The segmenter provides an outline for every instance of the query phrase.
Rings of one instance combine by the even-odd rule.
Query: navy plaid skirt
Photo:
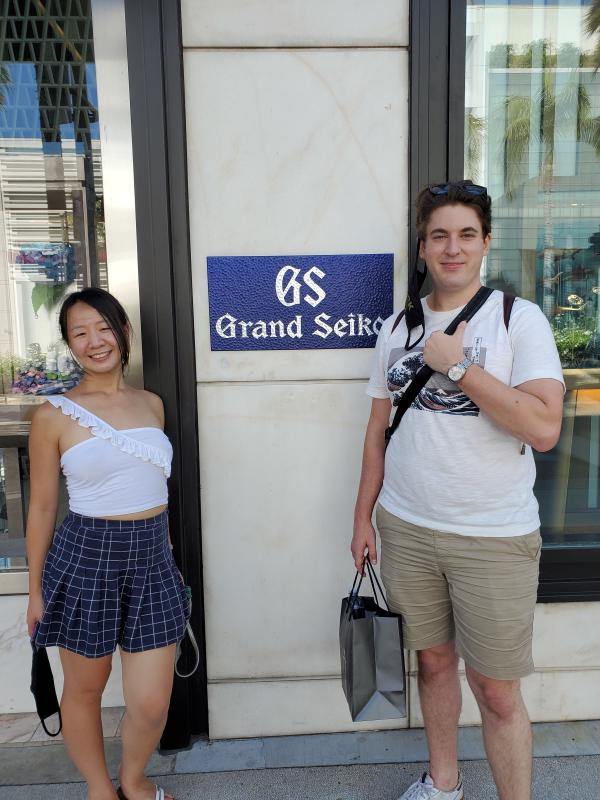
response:
[[[167,512],[147,519],[126,521],[86,517],[70,512],[56,533],[45,562],[42,578],[44,612],[35,637],[36,644],[43,647],[58,646],[91,658],[101,657],[113,653],[118,645],[126,652],[138,652],[167,646],[182,640],[189,613],[189,606],[183,582],[169,547]]]

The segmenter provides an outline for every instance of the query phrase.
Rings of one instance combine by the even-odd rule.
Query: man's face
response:
[[[460,204],[442,206],[432,213],[426,231],[425,239],[420,246],[420,256],[425,260],[435,289],[454,293],[473,288],[473,293],[480,284],[480,270],[483,257],[488,253],[491,238],[489,234],[484,238],[481,223],[477,212],[470,207]]]

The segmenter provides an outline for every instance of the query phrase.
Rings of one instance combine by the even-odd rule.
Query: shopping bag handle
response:
[[[354,610],[365,573],[365,567],[369,577],[372,588],[375,601],[379,604],[379,601],[377,589],[388,611],[390,611],[390,609],[382,587],[368,556],[365,555],[362,566],[362,570],[356,572],[349,596],[350,603],[348,605],[348,616],[351,616]]]
[[[349,593],[349,601],[347,609],[347,616],[350,617],[354,610],[364,575],[357,570],[354,579],[352,586]],[[356,585],[358,580],[358,586]]]
[[[385,594],[370,559],[366,556],[364,560],[363,567],[366,565],[374,595],[376,602],[378,602],[377,592],[375,585],[376,583],[380,595],[388,611],[390,610]]]

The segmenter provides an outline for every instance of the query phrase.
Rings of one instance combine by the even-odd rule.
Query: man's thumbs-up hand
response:
[[[463,321],[458,326],[454,335],[449,335],[441,331],[436,331],[432,333],[425,343],[423,356],[425,363],[435,371],[439,372],[446,375],[450,367],[464,359],[463,343],[465,331],[468,323]]]

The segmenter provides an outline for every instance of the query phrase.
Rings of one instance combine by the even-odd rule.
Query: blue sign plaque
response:
[[[392,313],[393,275],[393,254],[207,257],[211,341],[211,350],[279,350],[356,348],[373,347],[383,320]]]

